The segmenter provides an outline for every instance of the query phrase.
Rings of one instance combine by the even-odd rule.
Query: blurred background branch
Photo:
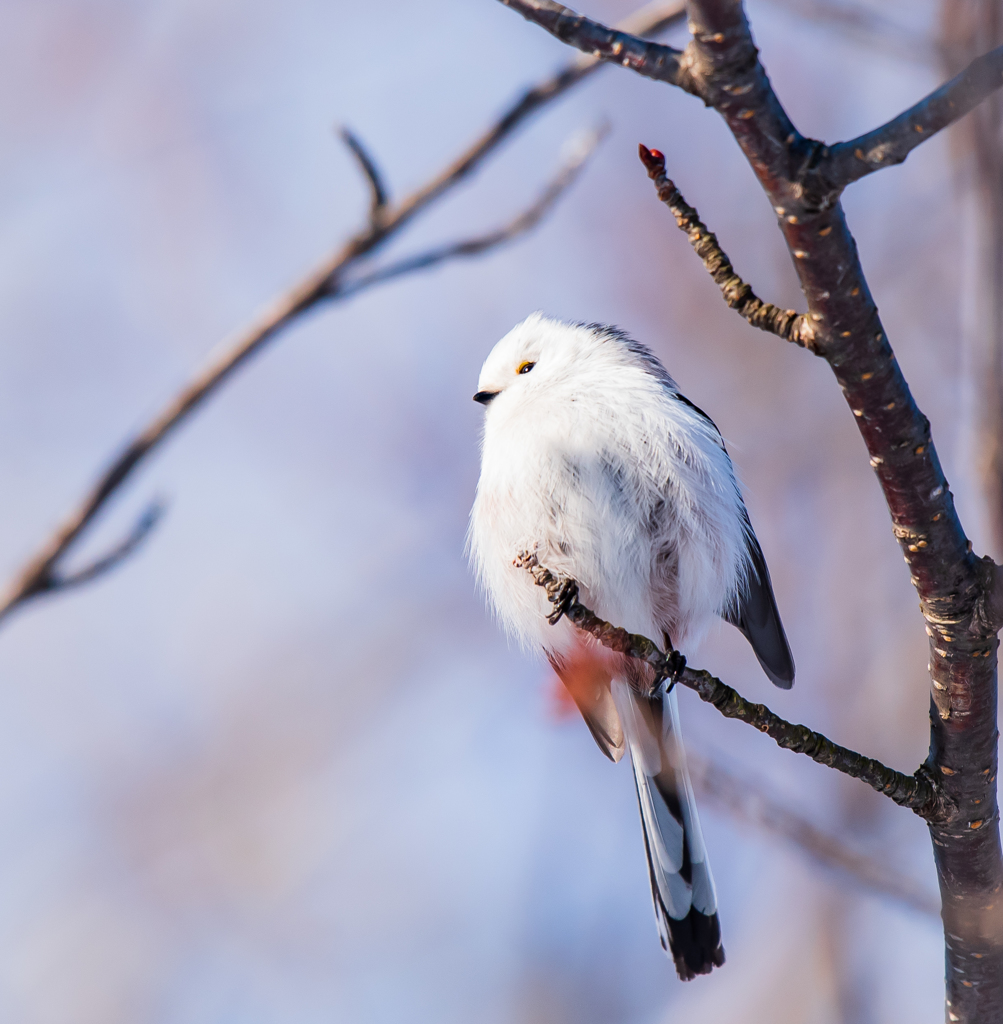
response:
[[[820,866],[835,871],[878,896],[898,902],[927,915],[940,915],[940,900],[938,894],[905,875],[890,853],[875,857],[854,850],[841,839],[814,824],[773,795],[766,781],[752,777],[743,769],[741,773],[725,768],[720,762],[691,751],[687,751],[687,763],[696,793],[736,821],[749,825],[791,844]]]
[[[339,289],[338,298],[345,298],[373,286],[404,275],[431,268],[454,259],[479,255],[515,239],[536,227],[575,180],[598,145],[608,132],[608,124],[570,139],[566,148],[570,151],[564,165],[542,192],[534,203],[506,224],[486,234],[441,246],[387,265],[347,282]]]
[[[380,173],[374,160],[358,137],[346,127],[342,127],[338,133],[356,160],[370,187],[371,193],[370,216],[370,223],[375,226],[382,215],[389,201],[389,196]]]
[[[163,506],[156,505],[143,515],[126,538],[84,569],[64,574],[59,564],[78,538],[136,468],[185,418],[207,400],[235,369],[283,329],[323,302],[344,298],[384,282],[456,258],[477,256],[519,236],[536,226],[576,177],[600,139],[599,131],[581,140],[577,151],[535,202],[505,226],[482,236],[435,249],[347,283],[340,276],[364,253],[375,247],[374,237],[382,234],[385,194],[368,159],[359,157],[374,190],[369,232],[359,244],[351,244],[335,261],[278,300],[248,333],[224,347],[152,423],[127,445],[83,503],[43,549],[41,553],[27,565],[0,598],[0,621],[31,598],[55,594],[93,581],[117,568],[143,544],[161,517]],[[353,154],[365,154],[357,140],[349,135]]]
[[[347,272],[379,249],[390,238],[479,167],[518,126],[602,65],[596,58],[579,58],[522,96],[450,166],[396,204],[390,205],[386,188],[372,158],[355,135],[344,129],[341,135],[358,162],[371,188],[370,224],[268,308],[248,330],[223,345],[147,427],[130,440],[85,499],[23,568],[0,596],[0,621],[31,598],[61,592],[71,577],[75,584],[92,581],[120,565],[148,534],[158,518],[144,517],[128,538],[115,546],[111,555],[98,559],[86,572],[68,576],[61,571],[61,563],[80,536],[135,470],[191,412],[200,407],[234,372],[286,328],[323,303],[353,295],[370,286],[452,259],[478,255],[533,228],[572,182],[599,138],[583,145],[538,201],[505,227],[475,239],[453,244],[368,274],[350,283],[345,280]],[[680,21],[686,12],[682,2],[647,4],[624,22],[624,29],[633,33],[654,34]]]

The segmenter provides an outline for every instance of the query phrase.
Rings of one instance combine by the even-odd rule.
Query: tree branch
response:
[[[137,521],[132,530],[122,541],[103,556],[95,560],[91,564],[68,575],[53,577],[47,588],[48,592],[64,590],[94,581],[112,570],[136,551],[159,523],[166,510],[166,503],[158,500],[151,504]]]
[[[751,287],[736,274],[729,259],[720,246],[716,237],[700,219],[696,210],[688,205],[672,180],[665,175],[665,157],[659,150],[650,150],[642,144],[639,148],[639,156],[656,188],[659,199],[670,208],[680,229],[686,233],[692,246],[715,282],[719,287],[727,305],[736,311],[753,326],[802,347],[813,349],[813,334],[808,316],[764,302],[755,295]]]
[[[817,762],[863,782],[901,806],[909,808],[929,822],[943,822],[949,820],[954,810],[923,765],[913,776],[907,776],[879,762],[834,743],[822,734],[813,731],[802,725],[787,723],[764,705],[749,702],[729,686],[705,671],[686,668],[679,681],[696,692],[701,699],[717,708],[724,716],[746,722],[767,735],[783,748],[806,755]]]
[[[884,125],[852,140],[835,144],[825,152],[818,172],[839,190],[871,173],[904,161],[910,152],[938,132],[958,121],[1003,85],[1003,45],[975,59],[966,69],[913,106]]]
[[[649,78],[675,85],[698,96],[727,117],[730,109],[739,120],[753,120],[766,115],[773,128],[768,134],[785,139],[785,147],[800,163],[798,180],[811,206],[829,207],[847,185],[875,171],[904,161],[912,150],[944,128],[955,122],[1003,85],[1003,46],[974,60],[967,69],[890,122],[856,139],[827,146],[802,137],[788,119],[761,69],[741,3],[736,0],[704,0],[691,2],[694,42],[685,52],[648,42],[627,31],[614,30],[552,0],[500,0],[506,5],[568,44],[606,61],[614,61]],[[733,79],[722,96],[713,83],[724,73]],[[749,134],[742,125],[731,124],[740,143]]]
[[[306,313],[359,287],[344,285],[343,276],[363,258],[379,249],[385,242],[476,170],[529,117],[602,66],[601,60],[580,57],[553,76],[525,92],[462,155],[431,180],[395,205],[384,205],[382,214],[311,271],[302,281],[272,303],[249,328],[222,344],[195,376],[141,432],[129,440],[86,497],[18,573],[0,596],[0,621],[31,598],[55,591],[51,583],[58,575],[58,566],[84,531],[140,463],[166,439],[175,428],[217,391],[235,372],[269,342]],[[681,1],[649,3],[622,23],[629,32],[641,34],[655,33],[682,21],[686,9]]]
[[[616,62],[647,77],[679,86],[687,91],[694,91],[681,59],[684,53],[670,46],[649,42],[630,32],[617,30],[585,17],[552,0],[500,0],[531,22],[539,25],[564,42],[601,60]]]
[[[339,131],[339,135],[355,158],[368,182],[371,192],[370,219],[371,223],[375,223],[382,214],[388,203],[389,196],[379,171],[373,159],[357,136],[346,127],[342,127]]]
[[[821,829],[768,794],[767,787],[759,781],[751,782],[745,770],[740,776],[724,769],[721,765],[688,750],[686,759],[692,782],[698,795],[715,803],[734,819],[750,824],[793,845],[819,865],[842,873],[864,888],[879,896],[899,902],[924,914],[937,915],[940,910],[939,900],[923,886],[902,877],[891,864],[853,850],[840,839]]]
[[[339,297],[346,297],[364,289],[416,271],[427,269],[455,258],[476,256],[506,243],[529,231],[539,223],[576,179],[599,143],[608,132],[608,127],[604,126],[580,136],[573,146],[573,154],[532,205],[503,226],[483,235],[438,247],[421,254],[406,258],[362,276],[344,285],[339,293]]]
[[[822,143],[801,136],[784,110],[761,64],[741,0],[686,0],[693,38],[680,62],[689,86],[723,116],[774,208],[804,293],[816,351],[829,361],[861,433],[891,514],[894,533],[910,570],[930,639],[931,703],[931,748],[926,767],[952,809],[950,821],[931,821],[930,828],[944,908],[950,1020],[966,1024],[1003,1018],[1003,852],[1000,845],[998,804],[997,655],[1000,603],[994,581],[999,571],[972,554],[932,440],[929,422],[918,409],[889,343],[838,198],[840,189],[868,162],[855,157],[883,139],[893,156],[906,135],[927,138],[1000,84],[995,50],[916,108],[868,139],[867,149],[846,143],[835,161]],[[862,165],[846,171],[846,151]]]
[[[929,822],[947,822],[952,816],[953,808],[924,765],[913,776],[907,776],[879,762],[834,743],[826,737],[803,726],[786,722],[764,705],[749,702],[729,686],[706,671],[685,667],[678,673],[672,654],[665,654],[648,638],[628,632],[601,619],[578,601],[577,581],[556,576],[539,563],[535,554],[522,553],[515,560],[515,566],[527,569],[556,608],[549,620],[553,625],[563,616],[611,650],[647,664],[654,671],[655,685],[659,686],[669,677],[697,693],[702,700],[711,704],[726,717],[743,721],[767,735],[783,748],[806,755],[819,763],[862,781],[900,805],[909,808]]]

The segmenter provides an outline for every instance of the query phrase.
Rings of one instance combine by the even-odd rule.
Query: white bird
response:
[[[684,981],[724,964],[717,903],[681,742],[675,691],[646,697],[652,678],[647,667],[604,648],[564,619],[551,627],[546,594],[514,560],[528,550],[551,572],[577,580],[581,602],[605,620],[678,649],[691,649],[719,615],[738,627],[749,640],[768,677],[781,688],[792,686],[795,667],[778,613],[763,555],[750,523],[724,442],[712,421],[682,394],[653,353],[618,329],[600,324],[568,324],[534,313],[498,342],[483,365],[474,399],[486,406],[480,474],[467,543],[475,572],[501,622],[523,645],[543,652],[572,695],[601,750],[615,762],[630,749],[660,940]]]

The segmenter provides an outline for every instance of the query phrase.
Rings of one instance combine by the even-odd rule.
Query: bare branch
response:
[[[576,140],[573,154],[532,205],[502,227],[477,237],[445,245],[399,261],[360,277],[344,285],[338,294],[343,297],[403,275],[426,269],[455,258],[476,256],[513,240],[536,226],[577,178],[584,166],[608,131],[608,127],[604,126],[584,134]]]
[[[92,490],[36,554],[21,569],[0,597],[0,621],[30,598],[50,592],[59,562],[133,471],[194,410],[204,402],[259,350],[305,313],[347,293],[341,276],[360,259],[375,251],[413,219],[472,173],[530,116],[603,65],[598,59],[580,57],[556,74],[526,92],[453,163],[398,204],[384,207],[382,215],[354,236],[296,285],[270,305],[249,328],[223,343],[190,382],[177,394],[151,423],[130,441],[104,472]],[[650,3],[623,22],[631,32],[646,34],[660,31],[683,20],[685,5],[678,0],[667,3]]]
[[[370,219],[372,223],[377,220],[388,203],[388,194],[379,171],[373,159],[364,146],[359,138],[347,128],[343,126],[339,131],[340,136],[354,156],[369,184],[371,192]]]
[[[764,302],[755,295],[751,287],[736,274],[729,259],[720,246],[716,237],[700,219],[696,210],[688,205],[672,180],[665,175],[665,157],[659,150],[650,150],[642,144],[639,148],[639,155],[656,187],[658,198],[670,208],[680,229],[686,233],[692,246],[715,282],[719,287],[727,305],[736,311],[753,326],[802,347],[812,350],[814,334],[807,316]]]
[[[914,148],[960,118],[1003,84],[1003,47],[974,60],[966,70],[884,126],[858,138],[826,147],[801,137],[782,110],[758,62],[741,4],[732,0],[694,0],[691,13],[695,35],[692,53],[653,43],[585,17],[553,0],[500,0],[505,4],[568,44],[606,61],[614,61],[647,77],[672,84],[701,97],[724,115],[741,142],[769,125],[768,135],[785,140],[785,147],[774,147],[774,158],[785,150],[800,161],[799,185],[811,204],[821,209],[833,205],[843,187],[875,171],[902,162]],[[724,72],[732,79],[723,91],[713,83]],[[766,117],[764,125],[740,124]]]
[[[764,705],[750,703],[733,689],[706,671],[686,668],[680,681],[727,717],[743,721],[769,736],[781,747],[808,756],[819,763],[862,781],[878,792],[930,822],[945,822],[954,810],[946,801],[941,789],[934,785],[924,765],[912,777],[896,771],[877,761],[836,744],[823,735],[804,726],[786,722]]]
[[[931,822],[948,821],[954,809],[923,765],[910,777],[879,762],[834,743],[826,737],[803,726],[786,722],[765,706],[747,701],[732,688],[706,671],[684,667],[680,672],[673,651],[666,655],[650,640],[602,620],[577,600],[578,586],[576,581],[556,576],[539,563],[535,554],[523,553],[515,561],[516,565],[527,569],[555,606],[550,622],[555,625],[563,614],[577,627],[595,637],[603,646],[646,664],[653,670],[656,686],[670,677],[696,692],[701,699],[717,708],[725,716],[743,721],[769,736],[781,747],[808,756],[817,762],[864,782],[879,792]]]
[[[998,47],[975,60],[962,72],[909,109],[884,125],[855,139],[833,145],[824,153],[819,171],[836,190],[878,170],[903,162],[912,150],[943,129],[956,122],[1003,85],[1003,47]]]
[[[514,129],[535,112],[602,67],[605,61],[593,56],[581,56],[551,77],[526,91],[488,130],[451,165],[438,176],[400,205],[401,217],[406,220],[473,171]],[[657,33],[682,22],[686,12],[684,0],[650,3],[624,20],[622,30],[640,36]]]
[[[67,575],[61,575],[54,572],[53,564],[33,566],[34,571],[20,582],[22,595],[20,601],[44,594],[51,594],[67,590],[85,583],[91,582],[111,571],[136,551],[158,523],[166,509],[164,503],[158,500],[152,503],[139,519],[129,534],[117,545],[107,553],[84,568]],[[0,607],[0,620],[14,606],[5,604]]]
[[[695,90],[681,60],[684,53],[670,46],[649,42],[630,32],[611,28],[583,16],[553,0],[500,0],[506,5],[568,44],[603,61],[616,62],[647,77],[672,84],[691,92]]]
[[[68,575],[55,577],[48,588],[49,592],[64,590],[91,582],[108,573],[135,552],[158,524],[166,511],[166,504],[159,500],[152,503],[137,521],[132,530],[121,542],[103,556],[95,560],[89,565]]]
[[[732,818],[754,826],[793,845],[821,866],[838,871],[874,894],[899,902],[925,914],[938,915],[940,908],[939,899],[925,887],[902,876],[892,865],[855,851],[834,835],[824,831],[768,794],[768,787],[760,781],[751,782],[745,769],[740,776],[726,770],[719,764],[688,751],[687,763],[695,791],[727,812]]]

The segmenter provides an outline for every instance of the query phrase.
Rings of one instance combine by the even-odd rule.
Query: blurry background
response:
[[[782,714],[911,773],[926,754],[928,683],[923,623],[860,437],[825,363],[750,328],[727,308],[637,164],[638,140],[666,151],[670,173],[762,297],[803,308],[771,209],[720,119],[684,94],[609,67],[548,110],[452,199],[394,243],[398,254],[487,228],[522,206],[552,172],[566,135],[607,115],[615,129],[581,180],[536,234],[485,258],[406,279],[309,317],[247,368],[144,469],[79,553],[80,562],[119,535],[151,494],[170,498],[168,517],[136,559],[94,587],[22,610],[0,633],[0,1019],[28,1024],[177,1024],[729,1022],[938,1022],[942,1016],[943,945],[939,920],[870,893],[817,866],[797,848],[704,802],[704,823],[719,889],[728,966],[683,986],[657,945],[630,770],[603,759],[580,720],[560,716],[546,668],[511,649],[485,612],[462,556],[482,410],[470,401],[481,362],[496,339],[530,311],[618,324],[649,344],[728,439],[770,567],[800,675],[792,694],[773,691],[738,632],[723,625],[691,659]],[[159,408],[217,343],[361,223],[368,195],[331,125],[347,122],[369,143],[399,195],[439,171],[519,90],[569,59],[564,47],[493,0],[363,3],[304,0],[5,0],[0,11],[0,561],[6,578],[52,529],[126,435]],[[938,136],[900,166],[854,185],[844,202],[893,345],[933,432],[976,551],[988,550],[967,441],[958,308],[965,243],[950,139]],[[896,114],[938,83],[943,72],[923,42],[938,32],[934,0],[873,3],[880,25],[817,2],[751,0],[748,9],[771,78],[801,131],[830,141],[853,136]],[[935,873],[924,823],[857,784],[787,752],[682,693],[691,748],[935,893]],[[585,11],[612,20],[633,9],[628,0],[590,0]]]

